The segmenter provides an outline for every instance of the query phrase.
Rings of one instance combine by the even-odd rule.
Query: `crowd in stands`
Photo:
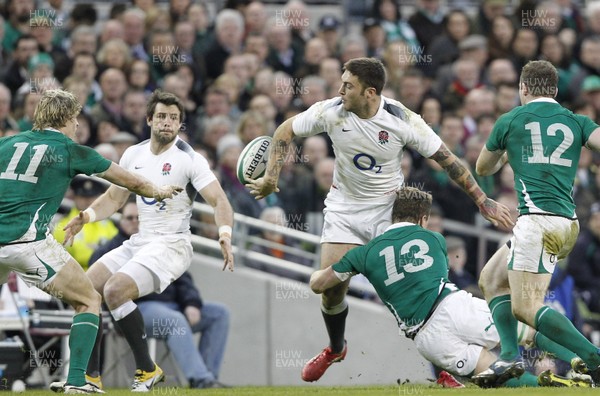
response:
[[[261,219],[280,213],[274,223],[319,234],[317,222],[333,177],[333,151],[326,135],[294,141],[280,179],[280,192],[257,202],[237,180],[234,167],[244,145],[259,135],[271,135],[281,122],[317,102],[337,95],[343,63],[360,56],[378,57],[386,66],[389,80],[383,94],[420,114],[454,153],[474,170],[474,164],[498,116],[519,105],[518,75],[528,60],[546,59],[556,66],[560,77],[557,101],[577,112],[600,122],[600,1],[483,0],[479,2],[416,0],[413,7],[398,0],[373,0],[365,2],[368,11],[360,22],[342,19],[343,13],[320,13],[319,6],[291,0],[285,4],[247,0],[230,0],[206,3],[200,0],[132,0],[130,4],[114,3],[105,19],[94,4],[56,0],[7,0],[0,21],[0,137],[31,129],[34,108],[43,90],[61,86],[75,93],[84,106],[77,135],[78,142],[93,147],[116,163],[126,148],[149,137],[149,128],[145,121],[146,98],[156,87],[174,93],[185,103],[185,121],[180,135],[209,160],[236,212]],[[478,209],[435,163],[406,151],[404,164],[405,183],[433,193],[437,213],[445,218],[473,224]],[[583,153],[574,190],[582,230],[587,227],[591,204],[600,200],[600,158]],[[476,177],[488,195],[516,210],[517,203],[510,167],[493,176]],[[477,278],[473,240],[466,239],[466,245],[453,240],[456,251],[469,257],[455,269],[464,280]],[[283,212],[264,212],[271,207],[283,208]],[[599,278],[597,261],[590,269]],[[581,237],[597,238],[592,230]],[[575,288],[589,289],[585,280]]]

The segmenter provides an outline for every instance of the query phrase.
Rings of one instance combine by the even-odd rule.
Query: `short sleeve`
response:
[[[315,135],[327,131],[327,128],[325,114],[325,110],[333,106],[340,101],[340,98],[335,98],[315,103],[305,111],[295,116],[292,123],[292,128],[296,136],[305,137]]]
[[[421,117],[421,116],[413,112],[408,109],[404,108],[404,110],[406,117],[406,121],[410,127],[410,132],[407,136],[406,145],[416,151],[424,157],[429,158],[439,150],[442,144],[442,140]]]
[[[509,128],[510,121],[513,118],[507,113],[498,118],[495,124],[486,144],[486,149],[491,152],[507,149],[505,144]]]
[[[596,129],[600,127],[600,126],[588,117],[581,115],[577,114],[575,115],[578,119],[578,120],[582,126],[583,135],[583,141],[586,143],[590,136]]]
[[[192,184],[197,191],[200,191],[204,188],[209,184],[216,180],[216,177],[210,168],[208,162],[201,154],[194,152],[193,158],[192,171],[190,178]]]
[[[112,162],[102,156],[92,148],[74,143],[71,143],[68,148],[70,153],[70,160],[71,176],[74,176],[78,174],[83,174],[90,175],[105,172],[110,166]]]

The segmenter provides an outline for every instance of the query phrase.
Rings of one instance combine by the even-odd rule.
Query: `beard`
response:
[[[156,132],[152,134],[154,135],[156,141],[162,145],[166,145],[174,141],[177,136],[177,133],[173,133],[172,137],[171,137],[164,135],[163,136],[160,132]]]

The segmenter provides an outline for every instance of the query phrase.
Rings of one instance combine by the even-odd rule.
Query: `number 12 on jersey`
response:
[[[569,167],[572,165],[572,160],[560,157],[566,150],[570,148],[574,140],[574,136],[572,131],[568,126],[561,123],[554,123],[549,126],[546,131],[546,135],[555,137],[558,131],[562,132],[563,138],[561,142],[551,154],[550,157],[546,156],[542,139],[541,127],[539,122],[531,122],[525,125],[525,128],[531,132],[532,148],[533,155],[528,157],[528,163],[543,163]]]

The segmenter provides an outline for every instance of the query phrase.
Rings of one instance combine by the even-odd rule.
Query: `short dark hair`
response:
[[[558,79],[558,71],[550,62],[543,60],[537,60],[535,61],[529,61],[523,68],[521,74],[520,82],[526,85],[532,96],[541,97],[549,97],[553,98],[557,93]]]
[[[401,221],[407,221],[415,223],[418,223],[421,218],[430,214],[432,203],[432,195],[414,187],[404,186],[397,191],[397,195],[393,205],[392,220],[395,223]]]
[[[153,119],[153,115],[157,104],[161,103],[167,106],[173,105],[177,106],[180,112],[180,122],[183,122],[184,112],[184,108],[182,103],[179,98],[175,95],[171,93],[160,90],[155,90],[150,97],[147,107],[147,111],[146,115],[149,120]]]
[[[384,65],[379,59],[362,57],[363,58],[355,58],[348,61],[344,64],[343,71],[347,71],[356,76],[363,87],[363,91],[368,88],[372,87],[376,90],[376,94],[380,95],[386,83],[386,73]]]

